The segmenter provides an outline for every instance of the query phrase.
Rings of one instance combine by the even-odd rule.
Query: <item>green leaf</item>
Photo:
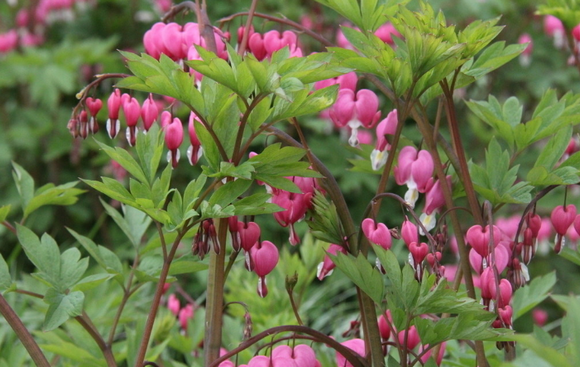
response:
[[[265,214],[271,214],[276,212],[283,211],[284,209],[275,204],[268,202],[271,198],[270,194],[263,192],[262,193],[258,193],[248,196],[236,201],[235,206],[235,214],[239,216],[245,216]]]
[[[106,145],[102,143],[97,140],[95,140],[99,146],[110,158],[118,163],[134,177],[138,180],[143,183],[149,182],[142,168],[134,158],[125,149],[118,147],[113,148]]]
[[[5,205],[0,207],[0,222],[1,222],[5,221],[9,213],[10,213],[11,205]]]
[[[552,289],[556,282],[556,272],[552,272],[542,276],[534,278],[528,286],[519,288],[514,294],[512,302],[514,320],[516,320],[544,300]]]
[[[19,165],[12,161],[13,169],[13,177],[18,191],[22,200],[22,208],[25,209],[34,196],[34,182],[30,174]]]
[[[80,259],[81,255],[80,251],[76,248],[70,248],[62,253],[60,256],[61,258],[59,287],[57,289],[65,292],[69,288],[70,288],[78,282],[87,270],[88,266],[88,258]]]
[[[572,135],[572,126],[569,125],[561,129],[549,140],[547,144],[542,150],[539,156],[534,165],[534,167],[543,167],[550,171],[562,156],[567,148],[569,142]]]
[[[84,278],[77,282],[71,289],[71,291],[79,291],[84,292],[91,289],[96,287],[106,281],[116,276],[115,275],[106,273],[99,273],[101,274],[96,274],[88,276]]]
[[[51,184],[48,184],[38,189],[37,193],[35,195],[26,206],[24,210],[24,218],[26,218],[34,211],[43,206],[50,205],[57,205],[66,206],[74,204],[78,201],[78,196],[86,191],[84,190],[73,188],[78,182],[71,182],[66,184],[55,186]]]
[[[115,209],[101,199],[101,202],[106,211],[120,228],[135,247],[139,247],[144,234],[151,222],[151,218],[147,216],[147,214],[131,206],[122,206],[123,214],[125,215],[122,215]]]
[[[13,283],[8,266],[5,260],[1,254],[0,255],[0,293],[4,292],[12,287]]]
[[[193,273],[200,271],[206,270],[208,267],[208,265],[195,260],[193,255],[189,254],[180,258],[179,258],[172,262],[169,272],[169,275],[173,275]]]
[[[162,155],[163,151],[163,143],[158,126],[155,123],[147,133],[140,131],[137,137],[136,149],[139,160],[140,166],[143,167],[143,171],[147,179],[146,183],[150,186],[153,185]]]
[[[30,229],[18,224],[16,226],[18,239],[22,246],[27,256],[40,272],[39,275],[44,280],[57,288],[60,282],[61,262],[59,249],[57,243],[48,234],[44,234],[40,240]]]
[[[115,253],[104,247],[96,244],[89,238],[81,235],[69,228],[66,228],[100,266],[109,273],[116,275],[115,279],[123,285],[122,271],[123,272],[121,261]]]
[[[68,320],[69,318],[78,316],[82,314],[84,299],[84,294],[79,291],[72,292],[67,294],[61,293],[51,288],[47,292],[44,298],[45,303],[49,304],[49,308],[46,315],[43,325],[43,331],[49,331],[54,330]]]
[[[217,189],[211,196],[209,200],[209,205],[213,206],[218,205],[222,207],[225,207],[231,203],[240,196],[248,190],[252,182],[251,180],[238,179],[238,180],[228,182]]]
[[[379,304],[383,301],[384,285],[381,275],[378,270],[371,265],[364,255],[360,254],[357,258],[341,253],[337,253],[337,255],[328,254],[336,266],[358,287],[370,297],[375,303]]]
[[[478,79],[510,61],[522,53],[528,45],[524,44],[513,44],[505,47],[505,41],[499,41],[486,48],[468,70],[461,71],[467,75]]]

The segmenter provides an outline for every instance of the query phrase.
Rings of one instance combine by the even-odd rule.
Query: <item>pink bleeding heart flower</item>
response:
[[[18,34],[16,30],[15,29],[11,29],[5,33],[0,34],[0,54],[7,53],[11,52],[13,50],[17,47],[18,43]]]
[[[167,157],[168,162],[171,162],[173,168],[176,168],[180,157],[179,148],[183,140],[183,126],[181,120],[178,118],[174,118],[172,122],[164,128],[165,132],[165,142],[169,150]]]
[[[440,180],[436,180],[430,177],[426,189],[426,200],[423,212],[420,217],[421,222],[427,231],[429,231],[435,227],[436,223],[436,218],[435,216],[445,204],[445,200]],[[446,178],[448,187],[451,187],[451,177],[449,174]],[[421,235],[425,235],[421,226],[419,229]]]
[[[562,249],[564,241],[564,237],[567,232],[569,228],[573,223],[575,219],[577,212],[577,208],[572,204],[570,204],[565,207],[561,205],[554,208],[551,214],[550,219],[553,227],[557,233],[554,251],[559,254]]]
[[[419,236],[417,226],[410,221],[406,218],[401,227],[401,236],[407,246],[414,242],[419,242]]]
[[[490,301],[496,298],[497,295],[496,280],[494,272],[492,268],[488,267],[489,268],[484,269],[480,276],[480,282],[481,296],[484,301],[484,305],[487,307]]]
[[[320,281],[327,276],[329,276],[332,274],[333,270],[336,266],[328,255],[328,254],[335,255],[339,253],[347,254],[346,249],[342,246],[335,244],[331,244],[327,250],[327,253],[321,263],[319,263],[317,270],[317,277]]]
[[[299,244],[300,240],[294,228],[294,224],[304,217],[309,208],[312,197],[312,193],[299,194],[281,190],[276,190],[272,198],[272,202],[286,210],[274,213],[274,217],[281,226],[285,227],[290,226],[290,235],[289,242],[293,245]]]
[[[260,297],[265,297],[268,292],[265,277],[274,269],[278,262],[279,258],[279,253],[277,248],[271,241],[264,241],[255,244],[250,251],[250,253],[254,266],[254,272],[259,276],[258,289],[258,293]]]
[[[552,15],[548,15],[544,17],[544,31],[548,36],[553,37],[554,46],[559,49],[563,48],[565,44],[565,28],[561,20]]]
[[[160,123],[162,130],[172,122],[173,118],[172,114],[168,111],[162,111],[161,116]]]
[[[561,205],[554,208],[552,212],[550,217],[552,224],[553,228],[555,229],[556,233],[562,236],[566,234],[570,226],[574,222],[577,212],[576,207],[572,204],[570,204],[565,207]]]
[[[422,262],[425,258],[429,252],[429,249],[427,244],[423,242],[421,243],[413,242],[408,246],[413,260],[412,266],[415,267],[419,267]]]
[[[186,53],[183,48],[182,31],[182,25],[175,23],[167,23],[161,32],[161,36],[164,48],[164,53],[170,58],[175,61],[186,58]]]
[[[189,161],[191,165],[195,165],[199,160],[203,154],[203,149],[200,141],[195,130],[195,126],[194,121],[196,120],[199,122],[195,113],[191,112],[189,118],[188,131],[191,144],[187,151],[187,156]]]
[[[377,170],[384,166],[388,158],[388,152],[390,149],[390,145],[387,140],[387,135],[395,135],[398,123],[397,110],[395,109],[388,114],[386,118],[379,122],[376,128],[376,133],[377,139],[375,149],[371,153],[370,159],[373,170]]]
[[[407,350],[412,351],[420,342],[420,340],[418,332],[415,326],[413,325],[408,328],[410,329],[400,331],[398,334],[399,343],[403,346],[405,346]],[[406,337],[406,345],[405,342],[405,335]]]
[[[309,346],[304,344],[300,344],[292,348],[287,345],[280,345],[273,350],[271,356],[273,367],[289,367],[293,366],[300,367],[316,367],[318,363],[314,350]]]
[[[170,294],[168,298],[167,304],[167,308],[169,309],[171,313],[178,317],[181,306],[180,308],[180,303],[179,299],[174,295],[176,294]]]
[[[269,357],[261,355],[260,355],[253,357],[248,363],[247,367],[272,367],[271,363],[271,359]]]
[[[418,198],[418,193],[425,193],[427,188],[427,183],[433,174],[434,166],[433,160],[429,152],[425,150],[416,151],[418,150],[411,146],[407,146],[400,150],[397,166],[394,169],[394,175],[398,185],[406,185],[408,189],[405,195],[405,200],[410,207],[413,208]]]
[[[498,307],[503,307],[510,304],[513,294],[513,289],[511,283],[506,279],[501,279],[499,283],[499,297],[497,301],[498,303]]]
[[[141,110],[141,116],[143,123],[145,131],[149,131],[154,122],[158,119],[159,113],[159,109],[156,102],[154,101],[152,93],[148,95],[150,96],[143,102]]]
[[[372,128],[380,118],[380,111],[378,110],[379,102],[377,95],[373,91],[366,89],[362,89],[355,93],[355,92],[349,89],[343,89],[339,91],[337,99],[334,104],[329,113],[332,120],[337,127],[341,128],[347,126],[351,129],[351,135],[349,139],[349,144],[354,147],[358,145],[358,129],[361,127]]]
[[[386,250],[390,250],[392,243],[391,233],[385,224],[381,223],[376,223],[372,218],[366,218],[362,223],[361,227],[365,235],[369,241],[375,244],[380,246]]]
[[[379,316],[378,320],[378,324],[379,332],[381,336],[381,339],[384,341],[388,340],[391,334],[391,327],[389,326],[389,322],[392,326],[392,320],[390,310],[387,310],[387,312]]]
[[[126,136],[128,142],[130,146],[134,146],[136,142],[136,126],[138,122],[141,112],[141,108],[139,102],[134,98],[127,98],[122,104],[125,117],[127,125]]]
[[[260,239],[261,230],[258,224],[254,222],[247,222],[247,223],[239,221],[237,224],[237,229],[239,233],[241,247],[246,251],[250,251],[254,245]]]
[[[355,353],[363,357],[364,357],[366,353],[364,340],[356,338],[340,343],[344,346],[350,349]],[[353,365],[349,362],[347,360],[343,355],[336,351],[336,361],[338,367],[353,367]]]
[[[263,35],[259,33],[254,33],[249,37],[248,44],[248,48],[251,53],[256,57],[256,59],[260,61],[266,58],[267,52],[265,48],[264,43]]]
[[[545,325],[547,322],[549,317],[548,312],[542,309],[536,308],[532,311],[532,316],[535,324],[541,327]]]
[[[274,52],[282,49],[288,47],[290,52],[290,56],[302,57],[302,53],[301,49],[297,46],[297,37],[295,33],[291,31],[285,31],[281,33],[276,30],[272,30],[265,33],[263,37],[263,42],[267,55],[267,57],[271,57]]]
[[[121,105],[122,100],[121,93],[119,89],[115,89],[108,99],[107,103],[108,109],[108,115],[109,117],[106,123],[106,127],[108,134],[111,139],[115,138],[118,133],[120,129],[119,112]]]
[[[465,237],[468,244],[470,244],[473,249],[475,249],[480,256],[485,257],[489,254],[489,247],[490,237],[489,224],[485,227],[478,225],[473,225],[467,232]],[[494,238],[494,245],[497,245],[501,241],[502,233],[500,229],[496,226],[493,226]]]
[[[162,37],[162,33],[166,25],[166,24],[162,22],[158,22],[153,25],[151,29],[145,32],[144,36],[143,41],[145,52],[151,56],[156,59],[160,58],[161,53],[164,53],[165,49]]]
[[[506,327],[511,327],[512,323],[513,310],[511,306],[507,305],[506,306],[498,309],[499,318],[503,323]]]
[[[395,28],[392,23],[388,22],[380,26],[374,33],[374,34],[378,37],[384,42],[392,46],[396,45],[395,44],[393,38],[394,36],[400,38],[401,34]]]
[[[356,92],[356,87],[358,80],[358,78],[355,72],[350,72],[345,74],[344,74],[334,78],[319,81],[314,84],[315,89],[319,90],[332,85],[339,84],[339,90],[344,89],[349,89]]]
[[[520,44],[527,44],[527,46],[524,50],[520,55],[519,60],[521,65],[525,67],[528,67],[531,63],[531,56],[533,49],[533,41],[531,37],[528,33],[524,33],[519,37],[518,42]]]
[[[178,317],[180,324],[180,325],[183,330],[187,330],[188,323],[190,319],[192,319],[194,315],[194,311],[193,306],[192,304],[187,304],[185,307],[180,310]]]
[[[87,107],[89,110],[91,116],[89,122],[89,128],[90,132],[94,134],[95,133],[99,131],[98,123],[96,119],[96,117],[98,113],[101,109],[103,104],[101,99],[93,99],[92,97],[88,97],[85,102]]]
[[[501,274],[508,264],[510,259],[510,251],[506,247],[502,245],[495,246],[494,252],[495,266],[497,270],[498,274]],[[469,253],[469,260],[472,267],[478,274],[481,274],[484,269],[490,266],[491,261],[490,256],[483,258],[473,247]]]

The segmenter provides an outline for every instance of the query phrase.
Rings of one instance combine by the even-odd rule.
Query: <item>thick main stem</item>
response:
[[[5,319],[14,331],[33,360],[37,367],[50,367],[50,364],[40,348],[18,316],[1,293],[0,294],[0,312]]]
[[[225,249],[227,230],[227,219],[221,219],[216,223],[220,250],[217,254],[214,250],[210,250],[209,271],[207,281],[207,292],[205,322],[204,352],[205,362],[205,366],[209,366],[212,362],[218,358],[221,345],[223,317],[223,298],[225,278],[224,276],[225,260],[226,253]]]

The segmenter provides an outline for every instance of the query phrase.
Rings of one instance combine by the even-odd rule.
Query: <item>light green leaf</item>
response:
[[[13,169],[13,177],[16,184],[17,189],[22,199],[22,208],[25,209],[34,195],[34,182],[30,174],[19,165],[12,161]]]
[[[514,294],[512,302],[514,320],[519,318],[548,297],[549,293],[552,289],[556,282],[556,272],[552,272],[545,275],[534,278],[528,286],[519,288]]]
[[[0,255],[0,293],[1,293],[7,290],[12,287],[13,282],[10,273],[8,266],[5,260],[1,254]]]
[[[39,275],[42,275],[42,279],[48,282],[55,287],[59,286],[61,268],[60,253],[57,243],[48,234],[44,234],[40,240],[30,229],[18,224],[16,226],[18,239],[22,246],[27,256],[40,272]]]
[[[370,297],[375,303],[379,304],[383,301],[384,285],[382,277],[378,270],[371,265],[364,255],[360,254],[357,258],[345,254],[339,253],[336,256],[329,254],[335,265],[358,287]]]
[[[71,292],[67,294],[60,293],[51,288],[47,292],[44,298],[45,303],[49,304],[49,308],[46,315],[43,325],[43,331],[49,331],[54,330],[68,320],[69,318],[78,316],[82,314],[84,299],[84,294],[79,291]]]
[[[0,207],[0,222],[4,221],[7,217],[10,212],[11,206],[12,205],[5,205]]]

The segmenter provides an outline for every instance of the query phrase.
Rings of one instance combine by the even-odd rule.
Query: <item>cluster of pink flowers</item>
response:
[[[169,150],[167,159],[175,169],[180,158],[180,153],[179,149],[184,140],[184,129],[183,124],[179,118],[172,116],[171,112],[164,110],[168,105],[172,105],[177,102],[168,96],[161,100],[154,99],[152,93],[141,103],[134,97],[126,93],[122,94],[119,89],[115,89],[108,98],[107,103],[108,118],[105,125],[108,134],[111,139],[115,138],[121,130],[120,112],[123,112],[126,129],[126,138],[129,145],[135,146],[139,121],[142,121],[142,128],[146,133],[158,120],[165,133],[165,142]],[[85,138],[90,134],[96,133],[100,130],[97,116],[103,106],[102,99],[88,97],[85,101],[85,108],[69,121],[68,128],[73,136]],[[203,152],[202,147],[195,130],[194,120],[198,120],[193,112],[189,116],[188,132],[190,143],[187,153],[188,159],[191,165],[196,165]]]
[[[47,26],[58,21],[70,21],[74,19],[75,15],[75,6],[80,9],[86,8],[95,4],[97,0],[40,0],[33,9],[23,8],[18,11],[15,20],[15,27],[3,33],[0,33],[0,55],[5,54],[14,50],[18,47],[25,47],[38,46],[44,42],[44,33]]]

